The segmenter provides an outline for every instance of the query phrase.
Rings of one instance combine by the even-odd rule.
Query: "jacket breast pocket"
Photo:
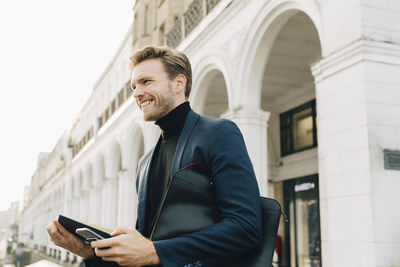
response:
[[[160,210],[156,225],[155,224],[154,233],[151,237],[152,240],[160,240],[175,237],[184,234],[195,232],[219,222],[219,212],[216,204],[214,187],[210,177],[196,172],[189,169],[181,169],[172,177],[167,189],[165,197]]]

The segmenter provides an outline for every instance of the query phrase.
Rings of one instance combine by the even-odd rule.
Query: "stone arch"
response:
[[[319,36],[321,36],[322,29],[321,15],[318,8],[318,4],[313,0],[309,0],[303,1],[297,0],[295,1],[287,1],[275,3],[266,2],[264,6],[260,11],[251,24],[256,26],[250,28],[250,31],[242,53],[245,56],[241,58],[239,65],[241,74],[240,88],[250,88],[253,90],[242,90],[240,100],[241,98],[241,105],[255,109],[260,108],[261,103],[258,101],[261,95],[263,76],[265,69],[259,66],[265,66],[264,62],[267,62],[273,45],[281,29],[290,18],[300,12],[302,12],[308,16],[313,23]]]
[[[144,153],[145,149],[145,143],[144,139],[143,130],[140,124],[136,122],[133,122],[132,125],[127,132],[125,139],[126,148],[124,151],[124,157],[122,161],[124,169],[136,170],[136,167],[139,160]]]
[[[73,182],[71,205],[71,211],[72,215],[74,218],[78,218],[79,216],[79,198],[80,194],[81,186],[80,180],[79,173],[75,173],[71,178]]]
[[[85,191],[86,191],[90,190],[93,186],[94,181],[93,180],[93,172],[92,163],[88,162],[84,165],[83,174],[83,186],[82,190]]]
[[[105,160],[103,154],[104,153],[99,152],[95,160],[94,165],[95,166],[93,170],[93,184],[95,187],[98,186],[102,185],[105,178]]]
[[[74,180],[72,176],[68,175],[67,176],[65,192],[66,210],[64,211],[67,216],[71,216],[72,214],[72,204],[74,192]]]
[[[136,209],[137,197],[135,187],[136,176],[135,175],[138,162],[143,155],[145,150],[145,138],[143,132],[143,125],[133,118],[129,127],[124,133],[122,145],[124,149],[122,151],[122,163],[123,169],[118,174],[118,182],[117,195],[118,193],[117,206],[118,210],[117,217],[117,225],[134,225],[136,218]]]
[[[315,86],[311,68],[312,64],[321,57],[322,51],[320,37],[320,18],[314,1],[285,1],[277,4],[266,4],[265,9],[261,10],[254,23],[255,27],[249,33],[249,43],[245,44],[246,58],[243,62],[248,62],[243,65],[241,88],[250,89],[241,91],[244,107],[258,109],[269,114],[265,135],[266,144],[265,149],[266,155],[262,162],[267,169],[266,176],[270,193],[275,192],[274,197],[286,205],[283,209],[289,209],[293,212],[292,208],[283,199],[283,195],[288,186],[283,180],[295,179],[304,176],[318,174],[318,148],[313,146],[307,147],[301,152],[281,155],[281,141],[295,142],[290,137],[280,140],[284,132],[281,127],[280,115],[287,111],[312,102],[315,98]],[[300,119],[311,123],[304,127],[297,127],[308,131],[310,137],[314,135],[313,117],[312,113],[301,115]],[[295,219],[290,226],[283,225],[280,229],[278,234],[284,236],[286,231],[294,235],[293,231],[298,223]],[[282,252],[283,264],[290,264],[290,254],[286,249]],[[286,248],[294,245],[293,241],[286,237],[282,242]],[[319,237],[319,221],[313,226],[313,235]],[[295,131],[291,127],[289,135],[293,136]],[[295,121],[291,117],[290,121]]]
[[[114,141],[110,147],[109,153],[107,153],[106,164],[106,178],[109,179],[116,179],[118,174],[118,171],[122,169],[122,162],[121,164],[122,156],[120,143],[116,140],[117,141]]]
[[[64,210],[64,206],[63,208],[65,197],[65,191],[64,189],[65,181],[62,181],[59,185],[58,191],[59,201],[59,211],[61,214]]]
[[[231,108],[231,103],[233,103],[234,92],[229,74],[232,73],[227,67],[229,65],[221,54],[216,52],[205,56],[202,59],[195,67],[194,71],[193,71],[195,79],[190,97],[193,108],[197,110],[199,113],[210,116],[219,117],[224,112]],[[214,111],[207,112],[207,108],[213,109]]]
[[[89,172],[88,170],[89,166],[90,165],[86,164],[81,172],[82,178],[82,184],[81,191],[84,192],[88,191],[90,187],[90,181]]]
[[[104,213],[103,204],[103,187],[105,179],[105,162],[104,157],[101,151],[99,151],[94,160],[94,162],[89,166],[93,166],[92,171],[93,182],[91,191],[90,202],[90,211],[89,218],[93,223],[98,224],[102,224],[102,213]]]
[[[72,199],[73,185],[73,181],[70,176],[67,175],[66,181],[65,184],[65,198],[67,201],[71,199]]]
[[[76,177],[78,184],[78,192],[77,190],[78,196],[79,196],[81,192],[82,192],[84,188],[83,189],[84,185],[84,179],[82,170],[79,170],[77,175],[77,179]]]

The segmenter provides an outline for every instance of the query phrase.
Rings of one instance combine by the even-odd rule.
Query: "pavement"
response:
[[[53,262],[46,260],[41,260],[39,261],[29,265],[26,265],[26,267],[64,267],[61,265],[59,265]],[[4,267],[6,267],[5,265]]]

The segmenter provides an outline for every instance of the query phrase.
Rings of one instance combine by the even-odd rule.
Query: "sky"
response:
[[[36,169],[37,157],[40,152],[50,152],[60,138],[71,126],[79,111],[89,97],[95,83],[115,55],[133,20],[133,0],[0,0],[0,156],[0,210],[8,209],[12,201],[22,200],[24,186],[29,185],[30,180]]]

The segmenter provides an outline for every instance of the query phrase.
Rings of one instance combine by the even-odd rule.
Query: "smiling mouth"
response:
[[[140,105],[142,109],[154,101],[152,100],[148,100],[143,102],[140,104]]]

